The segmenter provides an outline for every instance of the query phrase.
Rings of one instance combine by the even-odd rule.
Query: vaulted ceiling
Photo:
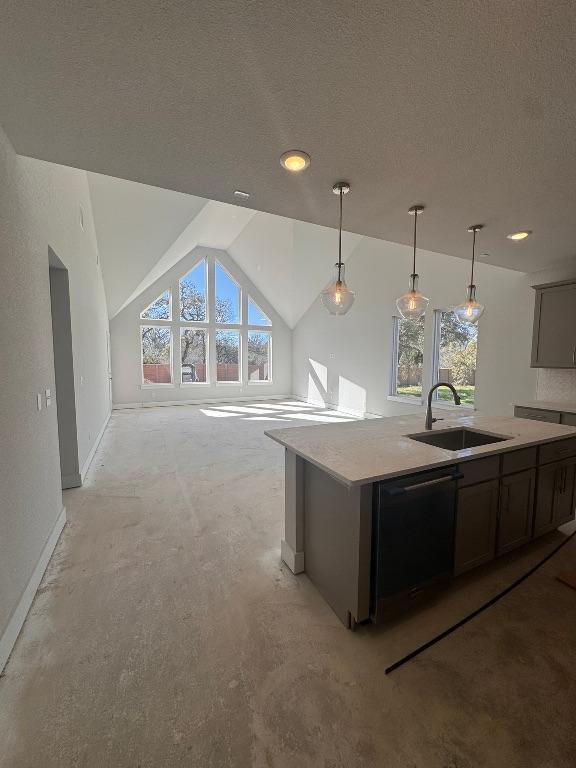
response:
[[[349,231],[407,244],[412,236],[407,207],[417,202],[428,205],[421,227],[421,247],[458,256],[469,254],[468,224],[485,222],[481,248],[489,252],[487,262],[524,271],[540,269],[575,255],[576,217],[569,215],[576,179],[574,128],[576,121],[576,4],[571,0],[485,0],[481,2],[404,0],[400,2],[333,0],[224,0],[195,3],[182,0],[62,1],[56,0],[9,1],[2,6],[0,29],[0,118],[18,153],[230,204],[235,188],[250,191],[249,208],[328,227],[334,223],[332,183],[342,177],[353,183],[345,219]],[[295,146],[311,153],[312,166],[301,176],[290,176],[279,167],[279,154]],[[187,217],[201,216],[194,200],[181,200],[169,211],[160,251]],[[524,227],[535,233],[523,244],[510,243],[505,234]],[[140,273],[145,273],[154,232],[143,246]],[[265,238],[248,219],[245,237]],[[223,213],[208,209],[205,218]]]
[[[266,297],[289,326],[293,327],[315,299],[328,281],[337,252],[337,230],[191,196],[110,177],[89,173],[88,179],[109,315],[113,316],[198,245],[225,249]],[[343,257],[345,261],[363,238],[358,235],[343,233]]]

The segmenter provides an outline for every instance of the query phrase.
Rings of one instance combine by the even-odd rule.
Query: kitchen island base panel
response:
[[[304,460],[293,452],[286,448],[285,453],[285,536],[281,543],[281,558],[295,575],[305,570],[304,553]]]
[[[302,573],[305,571],[304,551],[295,552],[284,538],[281,541],[281,559],[295,575]]]
[[[343,623],[350,627],[370,618],[370,577],[372,518],[372,486],[346,488],[341,483],[310,463],[305,461],[304,472],[304,547],[307,575]]]

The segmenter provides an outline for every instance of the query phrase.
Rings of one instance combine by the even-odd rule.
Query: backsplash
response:
[[[576,402],[576,369],[539,369],[537,377],[537,387],[536,397],[539,400],[556,401],[565,401]]]

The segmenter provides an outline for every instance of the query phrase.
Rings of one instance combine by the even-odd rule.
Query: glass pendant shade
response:
[[[338,249],[338,261],[335,265],[332,281],[322,292],[320,296],[322,306],[332,315],[343,315],[347,313],[354,303],[355,297],[355,293],[349,290],[345,281],[345,267],[342,261],[342,214],[343,208],[342,204],[343,198],[350,190],[350,186],[348,182],[341,181],[334,184],[332,191],[339,196],[339,226]]]
[[[353,304],[355,299],[355,293],[349,290],[345,281],[345,265],[336,263],[334,270],[333,279],[327,287],[321,292],[321,302],[323,307],[332,315],[342,315],[346,314]]]
[[[479,224],[468,227],[468,231],[473,234],[472,247],[471,275],[470,284],[468,288],[467,300],[453,309],[453,313],[459,322],[470,325],[475,325],[483,314],[485,309],[484,305],[478,302],[476,298],[476,286],[474,282],[475,248],[476,238],[477,232],[483,229],[483,225]]]
[[[458,321],[462,323],[475,325],[483,314],[485,309],[484,305],[483,305],[476,300],[476,286],[471,284],[468,289],[468,297],[465,302],[455,307],[453,311]]]
[[[403,319],[417,320],[424,314],[429,303],[429,299],[422,294],[418,289],[418,274],[413,274],[410,278],[410,284],[409,291],[397,299],[396,304],[398,310]]]
[[[403,319],[412,320],[417,320],[423,316],[429,303],[429,299],[422,294],[418,288],[419,277],[416,271],[417,226],[418,215],[424,210],[424,205],[414,205],[409,209],[408,213],[414,217],[413,246],[413,269],[410,278],[409,288],[408,292],[399,297],[396,302],[397,309]]]

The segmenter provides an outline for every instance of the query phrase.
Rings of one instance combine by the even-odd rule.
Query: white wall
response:
[[[198,246],[116,315],[110,322],[113,387],[113,401],[115,406],[200,401],[213,399],[262,398],[278,395],[291,395],[291,375],[292,359],[291,330],[252,282],[245,276],[231,257],[224,251]],[[214,255],[230,273],[244,288],[272,321],[272,383],[263,382],[244,384],[221,383],[201,384],[178,384],[142,387],[141,379],[140,314],[168,288],[172,287],[173,301],[173,312],[177,311],[178,281],[205,255]],[[174,355],[179,353],[175,343]]]
[[[392,316],[397,313],[395,299],[407,290],[411,264],[410,247],[364,237],[347,261],[347,281],[351,289],[357,292],[356,302],[347,315],[342,317],[330,316],[316,301],[296,326],[293,335],[293,391],[296,395],[326,402],[346,410],[384,415],[418,412],[422,407],[388,400],[392,350]],[[479,263],[475,278],[478,288],[478,297],[487,307],[479,326],[476,408],[488,414],[511,414],[513,401],[534,397],[535,373],[529,369],[533,305],[523,274]],[[427,350],[432,346],[433,309],[446,309],[464,301],[470,274],[470,261],[425,251],[419,253],[417,266],[422,292],[431,299],[426,319]],[[429,354],[425,362],[424,377],[430,379]]]
[[[3,335],[0,356],[0,449],[0,668],[19,606],[62,510],[62,499],[55,397],[51,407],[37,411],[36,394],[55,387],[50,306],[48,250],[50,246],[69,271],[80,467],[85,462],[110,411],[106,367],[106,309],[97,255],[86,174],[76,170],[17,156],[0,128],[0,297],[0,318]],[[80,227],[80,204],[84,211],[85,230]]]

